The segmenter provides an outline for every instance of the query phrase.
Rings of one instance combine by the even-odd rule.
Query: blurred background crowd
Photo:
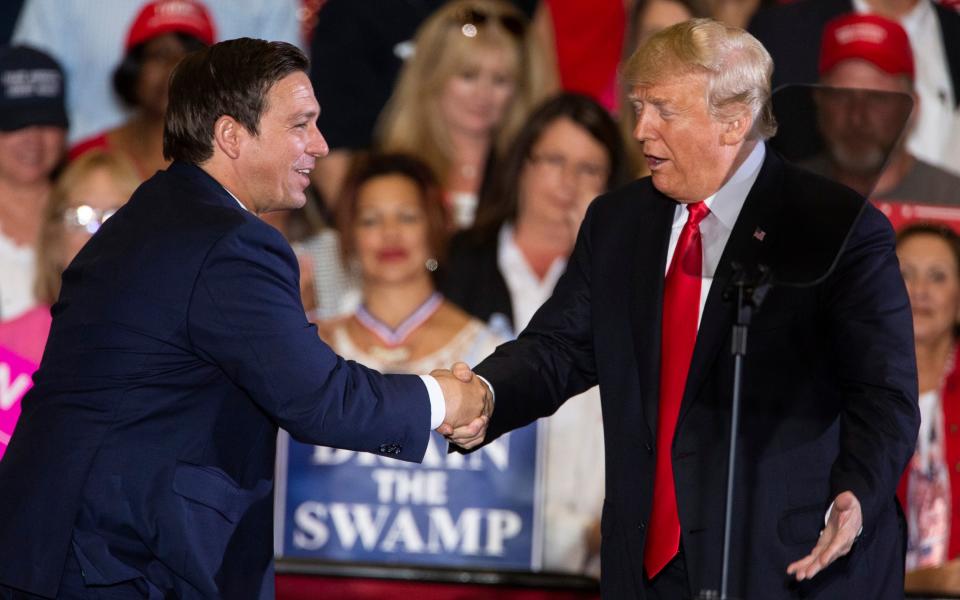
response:
[[[293,42],[312,56],[311,77],[322,111],[318,123],[332,150],[312,174],[311,198],[303,209],[263,216],[289,239],[300,258],[302,303],[321,336],[339,353],[384,371],[424,373],[459,359],[474,362],[522,330],[561,276],[588,205],[597,196],[646,173],[641,147],[632,137],[634,112],[618,80],[618,65],[655,31],[686,19],[708,16],[751,31],[775,59],[774,85],[817,84],[863,91],[832,100],[824,96],[820,126],[825,148],[802,158],[808,168],[836,178],[878,201],[960,208],[960,2],[918,0],[208,0],[6,0],[0,4],[0,347],[36,364],[40,361],[62,272],[86,241],[146,177],[167,166],[161,150],[168,77],[183,55],[221,40],[245,36]],[[949,224],[921,223],[902,229],[897,247],[914,310],[923,425],[915,457],[904,476],[900,494],[910,527],[908,568],[938,567],[960,556],[960,372],[956,369],[960,302],[960,239]],[[544,569],[597,575],[603,474],[601,417],[597,391],[569,401],[546,424],[546,461]],[[905,133],[889,125],[871,92],[895,92],[912,101]]]

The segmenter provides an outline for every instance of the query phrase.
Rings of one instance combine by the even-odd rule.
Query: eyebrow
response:
[[[315,120],[319,117],[320,111],[308,110],[310,111],[304,111],[297,113],[291,117],[291,122],[298,122],[305,119],[308,120]]]

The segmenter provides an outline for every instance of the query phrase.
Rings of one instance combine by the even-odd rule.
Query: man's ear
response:
[[[727,145],[736,145],[744,141],[751,132],[753,124],[753,120],[751,112],[744,107],[742,111],[732,116],[731,120],[724,122],[721,137],[722,144]]]
[[[228,115],[221,115],[214,124],[213,139],[215,146],[231,159],[238,158],[243,141],[248,134],[243,126],[232,117]]]

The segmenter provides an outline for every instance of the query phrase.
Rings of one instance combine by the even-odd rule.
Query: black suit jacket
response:
[[[335,355],[306,320],[299,293],[297,260],[279,232],[243,209],[215,180],[194,165],[175,163],[146,182],[100,230],[67,269],[35,387],[24,397],[21,418],[0,467],[0,596],[4,584],[45,596],[55,596],[68,551],[75,553],[88,585],[108,585],[131,580],[162,598],[273,598],[272,558],[273,480],[276,432],[279,424],[300,441],[371,452],[407,460],[421,460],[429,437],[430,407],[426,388],[416,375],[384,376]]]
[[[911,313],[895,255],[892,229],[880,212],[867,205],[829,277],[806,288],[776,287],[769,293],[750,330],[739,446],[730,593],[740,598],[902,598],[903,526],[894,496],[897,480],[913,450],[918,425],[917,388]],[[605,598],[644,598],[642,562],[655,461],[663,284],[669,236],[676,203],[658,192],[646,178],[598,199],[588,211],[566,273],[526,330],[475,368],[496,390],[496,406],[487,439],[551,413],[566,399],[599,383],[603,410],[607,481],[602,521],[602,589]],[[828,239],[843,238],[839,219],[864,205],[853,192],[784,163],[770,150],[726,246],[704,310],[673,444],[672,459],[686,561],[692,592],[719,587],[732,367],[730,352],[734,305],[724,297],[734,261],[748,266],[762,264],[803,277],[797,256],[825,265],[830,264]],[[799,584],[788,580],[785,567],[814,548],[829,503],[842,491],[852,490],[862,503],[865,530],[850,553],[813,579]]]
[[[498,264],[498,236],[495,230],[490,235],[480,236],[471,230],[459,233],[452,239],[445,268],[441,269],[440,289],[447,298],[459,306],[469,314],[485,322],[489,322],[494,315],[503,315],[513,329],[514,326],[512,301],[509,290]]]

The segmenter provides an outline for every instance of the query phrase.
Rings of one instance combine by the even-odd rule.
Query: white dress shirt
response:
[[[529,264],[515,241],[515,229],[510,223],[504,223],[498,235],[498,268],[504,279],[510,295],[513,317],[514,334],[516,335],[526,327],[536,311],[551,295],[560,277],[566,268],[567,260],[559,257],[555,259],[542,279],[538,277]]]
[[[718,191],[704,200],[711,212],[700,222],[700,227],[703,250],[703,272],[698,320],[699,325],[715,272],[727,242],[748,194],[757,178],[765,157],[765,143],[759,142],[738,169]],[[664,273],[668,270],[682,230],[688,218],[688,210],[686,204],[678,204],[675,210]]]

